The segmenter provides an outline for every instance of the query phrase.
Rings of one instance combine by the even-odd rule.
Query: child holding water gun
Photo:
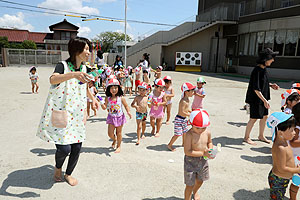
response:
[[[32,66],[29,71],[29,77],[31,81],[32,89],[32,93],[34,93],[34,90],[37,94],[38,92],[39,86],[37,82],[37,81],[39,78],[38,74],[37,73],[36,67],[34,66]]]

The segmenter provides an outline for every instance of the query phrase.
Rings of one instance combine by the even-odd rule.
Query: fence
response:
[[[7,65],[44,65],[42,64],[49,65],[53,65],[58,63],[62,59],[61,56],[61,51],[53,50],[41,50],[21,49],[5,49],[5,52],[7,56]]]

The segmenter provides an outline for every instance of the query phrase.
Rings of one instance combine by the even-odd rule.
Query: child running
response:
[[[299,96],[300,91],[296,89],[288,89],[290,90],[286,90],[281,96],[282,97],[281,106],[281,110],[287,114],[291,114],[293,106],[297,104],[300,100],[300,94]]]
[[[299,163],[299,161],[298,159],[300,155],[300,139],[299,135],[300,131],[300,103],[297,103],[292,109],[292,113],[293,113],[296,120],[296,125],[295,132],[296,134],[294,138],[290,141],[289,142],[291,146],[293,152],[293,156],[295,161],[295,165],[297,166],[296,162],[297,163]],[[290,199],[292,200],[296,200],[296,198],[299,188],[299,176],[295,175],[294,175],[292,179],[292,183],[290,186]]]
[[[94,116],[98,115],[97,114],[97,110],[96,109],[92,107],[92,100],[88,98],[87,99],[87,110],[88,118],[90,118],[90,108],[91,110],[91,107],[94,112]],[[96,96],[96,95],[98,92],[95,86],[95,82],[94,81],[90,81],[88,84],[89,89],[91,93],[95,98]]]
[[[102,109],[107,109],[108,111],[108,115],[106,123],[108,124],[108,135],[113,141],[112,146],[114,149],[117,141],[117,147],[115,151],[115,153],[120,153],[121,149],[122,135],[122,130],[123,126],[126,122],[125,114],[124,114],[123,110],[122,105],[124,106],[128,116],[129,116],[130,120],[132,117],[130,113],[130,108],[127,103],[124,97],[121,96],[123,96],[123,92],[120,85],[119,81],[116,79],[112,79],[108,82],[108,86],[106,90],[106,94],[105,103]],[[114,133],[116,129],[116,136]]]
[[[167,116],[166,125],[169,125],[170,124],[170,120],[172,104],[172,99],[175,95],[174,94],[174,90],[172,86],[172,78],[169,76],[165,76],[163,79],[165,83],[165,87],[164,89],[166,96],[167,102],[165,107],[164,108],[164,114],[166,110],[167,112]]]
[[[189,121],[192,126],[192,128],[186,133],[184,147],[184,151],[185,155],[184,160],[184,181],[186,185],[185,190],[185,200],[190,200],[193,192],[194,200],[199,200],[200,198],[198,191],[202,185],[204,180],[205,181],[209,179],[209,170],[208,161],[203,158],[207,156],[210,160],[214,158],[209,153],[209,149],[212,149],[213,147],[210,130],[208,132],[207,128],[210,124],[208,113],[204,110],[200,109],[191,112]]]
[[[29,72],[29,77],[31,81],[32,89],[32,93],[36,93],[34,92],[38,93],[39,86],[37,82],[37,81],[39,78],[38,74],[37,73],[36,67],[34,66],[32,66],[29,71],[30,73]]]
[[[200,76],[197,80],[197,87],[194,92],[194,98],[192,106],[192,110],[198,109],[202,109],[203,108],[203,104],[202,102],[205,96],[206,96],[204,88],[203,89],[204,84],[206,84],[205,80],[201,77]]]
[[[153,91],[149,96],[148,101],[148,105],[150,109],[151,107],[150,111],[149,116],[150,114],[150,122],[152,129],[151,134],[155,136],[155,137],[159,137],[160,135],[160,130],[162,123],[162,122],[164,115],[163,109],[167,102],[165,94],[163,90],[163,89],[165,85],[164,81],[161,79],[156,79],[154,85],[155,89]],[[156,124],[156,128],[155,130],[155,126]],[[156,129],[156,133],[155,131]]]
[[[147,84],[143,82],[139,85],[138,86],[138,91],[139,95],[135,97],[132,103],[131,102],[131,107],[135,108],[136,110],[136,114],[137,132],[137,140],[136,145],[140,145],[140,141],[141,137],[143,140],[145,137],[144,133],[145,133],[146,126],[147,112],[147,104],[148,100],[147,93]],[[141,131],[142,129],[142,133],[141,135]]]
[[[169,150],[173,151],[177,150],[173,147],[174,142],[179,138],[177,137],[183,136],[182,139],[182,146],[184,146],[184,136],[185,134],[188,130],[188,126],[187,119],[186,119],[190,114],[191,112],[189,104],[189,98],[192,97],[194,92],[195,86],[194,86],[190,83],[184,83],[181,87],[182,93],[183,91],[182,97],[179,103],[178,109],[178,113],[175,118],[174,123],[174,135],[167,146]]]
[[[281,112],[274,112],[267,120],[267,126],[272,129],[272,142],[273,140],[272,153],[273,167],[269,173],[268,180],[270,188],[270,199],[284,199],[285,193],[288,186],[289,182],[292,177],[294,173],[300,173],[300,168],[295,166],[292,149],[288,142],[288,141],[293,139],[295,135],[295,131],[294,130],[296,121],[292,114],[288,114]]]

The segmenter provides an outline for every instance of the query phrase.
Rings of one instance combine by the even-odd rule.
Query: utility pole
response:
[[[125,53],[124,51],[125,57],[125,61],[124,59],[125,68],[127,65],[127,0],[125,0]]]

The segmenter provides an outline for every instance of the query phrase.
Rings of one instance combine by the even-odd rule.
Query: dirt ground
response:
[[[100,109],[97,116],[89,119],[87,125],[87,138],[83,145],[78,164],[73,174],[79,181],[78,186],[72,187],[65,183],[56,183],[52,181],[55,147],[53,144],[46,143],[35,136],[50,84],[49,77],[53,71],[52,67],[38,67],[40,90],[39,94],[31,94],[31,85],[28,76],[28,68],[22,67],[0,68],[0,106],[1,114],[0,139],[1,143],[0,150],[0,199],[15,199],[19,198],[36,199],[105,199],[148,200],[157,199],[161,200],[168,199],[183,199],[184,188],[183,175],[183,161],[184,153],[181,145],[181,138],[175,143],[178,148],[176,152],[169,152],[166,146],[173,134],[173,122],[169,125],[163,124],[160,138],[150,137],[150,124],[147,123],[146,137],[139,146],[135,146],[136,134],[135,109],[130,109],[134,118],[128,121],[123,130],[123,139],[122,150],[121,154],[115,154],[110,147],[111,142],[107,136],[106,113]],[[222,143],[222,151],[215,160],[209,161],[210,173],[210,180],[204,183],[200,191],[201,199],[218,200],[243,199],[255,200],[268,199],[269,194],[267,177],[272,166],[271,145],[259,142],[257,146],[251,146],[244,144],[242,140],[249,115],[243,110],[245,95],[248,83],[247,79],[229,77],[206,73],[201,73],[207,82],[205,88],[207,95],[204,100],[204,106],[210,115],[213,144]],[[176,116],[181,92],[180,87],[183,82],[188,81],[195,84],[199,73],[163,72],[163,76],[168,75],[172,77],[176,96],[173,100],[172,119]],[[280,95],[284,89],[277,91],[271,90],[271,112],[280,110]],[[252,138],[256,139],[258,135],[258,122],[251,133]],[[290,87],[291,83],[277,83],[282,87],[286,88]],[[126,96],[127,102],[131,104],[133,97]],[[267,127],[265,133],[270,138],[271,132]],[[175,162],[169,162],[170,158]],[[65,162],[63,169],[67,166]]]

